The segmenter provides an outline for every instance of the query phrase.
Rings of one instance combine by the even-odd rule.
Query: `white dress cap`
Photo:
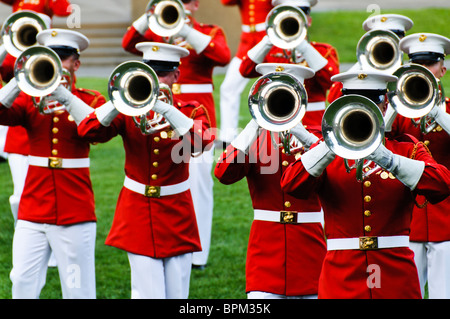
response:
[[[312,7],[316,5],[318,1],[316,0],[272,0],[272,4],[273,6],[282,5],[290,5],[300,7]]]
[[[397,77],[380,71],[372,70],[359,70],[357,71],[351,71],[345,72],[332,76],[330,80],[337,82],[342,82],[343,86],[343,89],[368,90],[386,90],[388,82],[392,82],[397,80]]]
[[[264,75],[275,72],[280,72],[289,74],[295,77],[299,82],[304,83],[304,79],[308,79],[314,77],[315,73],[312,69],[307,67],[295,64],[279,63],[261,63],[256,66],[256,71],[261,74]]]
[[[363,28],[365,31],[376,30],[380,29],[383,30],[399,30],[405,32],[412,28],[414,22],[409,18],[405,16],[396,14],[382,14],[367,18],[363,23]]]
[[[49,47],[50,46],[66,46],[71,47],[77,49],[79,53],[84,50],[88,47],[90,42],[88,38],[82,34],[76,31],[64,29],[47,29],[39,32],[36,38],[39,44]]]
[[[450,53],[450,39],[443,36],[437,34],[427,33],[415,33],[407,36],[400,41],[399,45],[401,50],[407,54],[412,54],[421,52],[426,53],[436,53],[444,55],[444,56]]]
[[[180,62],[180,59],[189,55],[189,51],[186,49],[175,45],[157,42],[141,42],[136,45],[136,49],[143,52],[143,59],[146,60],[158,61],[173,62]]]

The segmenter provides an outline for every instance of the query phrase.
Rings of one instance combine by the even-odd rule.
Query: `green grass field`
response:
[[[193,270],[191,278],[190,299],[223,299],[227,298],[238,299],[245,298],[245,259],[247,242],[252,216],[251,201],[249,197],[246,181],[241,181],[228,187],[216,181],[214,187],[215,206],[213,223],[212,242],[208,267],[202,271]],[[97,297],[101,299],[130,298],[130,277],[128,260],[125,252],[103,245],[112,221],[117,198],[123,182],[124,153],[121,138],[116,138],[107,143],[92,146],[91,155],[91,174],[96,202],[96,211],[98,219],[97,228],[96,263]],[[369,15],[365,12],[334,12],[332,13],[315,13],[311,38],[317,41],[328,42],[337,48],[342,62],[354,63],[355,48],[358,40],[363,33],[361,26],[363,20]],[[5,299],[11,298],[11,283],[9,279],[9,273],[11,269],[11,246],[13,234],[13,221],[9,206],[8,198],[12,192],[12,184],[8,164],[3,161],[0,165],[0,237],[0,298]],[[402,11],[396,10],[395,13],[402,13],[413,19],[416,24],[410,32],[419,32],[423,31],[434,32],[449,36],[445,23],[450,14],[450,10],[440,10]],[[47,283],[42,292],[41,298],[52,299],[61,298],[58,273],[54,267],[48,270]],[[79,78],[77,86],[99,90],[107,97],[106,86],[107,80],[102,78]],[[246,105],[247,91],[241,97],[242,103],[240,121],[241,128],[251,119]],[[219,111],[218,100],[219,94],[218,89],[223,79],[223,75],[218,75],[214,78],[216,90],[215,94],[217,109]],[[444,78],[444,86],[450,89],[450,75]],[[216,150],[216,159],[220,154]]]

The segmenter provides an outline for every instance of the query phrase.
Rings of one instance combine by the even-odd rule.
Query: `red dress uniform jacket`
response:
[[[22,10],[28,10],[48,15],[51,19],[54,15],[64,17],[70,15],[72,11],[70,2],[66,0],[0,0],[0,1],[4,3],[12,6],[12,12],[16,12]],[[0,74],[4,81],[8,82],[13,76],[14,65],[16,58],[8,54],[7,54],[0,68]]]
[[[180,93],[180,86],[187,84],[208,84],[213,85],[213,69],[217,66],[224,66],[229,63],[231,55],[223,30],[218,26],[200,23],[192,19],[194,29],[212,37],[212,39],[208,46],[199,54],[189,45],[185,42],[179,45],[189,50],[189,56],[181,58],[180,75],[178,82],[173,85],[172,89],[174,96],[184,101],[198,101],[206,107],[211,124],[214,129],[217,125],[216,120],[214,99],[212,93]],[[136,43],[147,41],[164,42],[163,38],[155,34],[150,29],[142,36],[132,25],[123,37],[122,45],[125,50],[138,55],[142,55],[142,53],[135,48]]]
[[[426,196],[430,202],[435,203],[445,199],[449,194],[450,173],[444,166],[437,164],[421,143],[415,143],[407,141],[386,140],[386,147],[395,153],[425,162],[425,170],[413,193],[397,179],[385,178],[385,174],[372,174],[363,183],[356,181],[355,170],[347,174],[342,157],[336,157],[318,178],[313,177],[305,170],[301,160],[294,162],[285,172],[281,181],[282,189],[296,197],[307,198],[313,194],[318,194],[324,211],[326,237],[330,239],[337,238],[352,238],[364,236],[386,236],[409,235],[414,195],[419,194]],[[332,250],[327,252],[319,282],[319,298],[421,298],[420,288],[412,251],[405,246],[396,248],[368,250]],[[372,288],[368,286],[370,272],[368,266],[378,266],[379,285]]]
[[[61,225],[66,225],[90,221],[96,221],[94,206],[94,199],[89,168],[54,168],[34,166],[30,165],[28,171],[18,213],[18,219],[34,222]],[[22,125],[26,130],[30,144],[30,155],[41,157],[80,158],[87,158],[89,155],[90,143],[77,135],[77,126],[67,111],[62,111],[48,115],[42,115],[34,106],[30,96],[21,92],[10,109],[0,106],[0,124],[12,126]],[[89,105],[95,107],[104,103],[106,99],[97,92],[73,88],[72,93]]]
[[[48,15],[49,17],[53,17],[55,15],[64,17],[71,14],[71,6],[70,1],[64,0],[0,0],[4,3],[12,6],[12,11],[14,12],[22,10],[29,10]]]
[[[326,248],[323,230],[320,222],[314,223],[284,224],[278,222],[256,220],[252,222],[248,246],[246,266],[246,291],[261,291],[290,296],[317,294],[319,277]],[[289,164],[295,161],[295,156],[282,153],[282,148],[274,149],[268,130],[264,129],[249,151],[250,156],[246,156],[240,151],[230,145],[222,155],[215,169],[215,175],[222,184],[233,184],[246,176],[254,209],[276,211],[319,212],[321,207],[317,196],[312,196],[308,199],[298,199],[282,191],[280,185],[281,176]]]
[[[265,23],[267,15],[273,7],[271,3],[273,0],[221,0],[222,4],[227,6],[238,5],[239,7],[241,18],[241,22],[244,28],[248,28],[248,31],[242,31],[238,48],[235,56],[242,60],[247,53],[247,51],[257,44],[266,34],[265,25],[263,29],[261,25]],[[256,25],[260,25],[257,31],[256,29]]]
[[[328,64],[316,73],[314,77],[309,79],[305,79],[304,85],[308,95],[308,103],[319,102],[325,102],[326,98],[327,92],[332,84],[331,77],[339,73],[339,65],[337,52],[331,45],[323,43],[311,42],[311,44],[322,56],[328,60]],[[283,50],[277,47],[273,46],[265,58],[264,63],[293,63],[289,49],[287,52],[287,57],[283,52]],[[257,77],[262,76],[255,69],[257,64],[246,55],[241,63],[240,72],[245,77]],[[314,126],[321,125],[324,110],[316,111],[308,111],[307,107],[307,112],[302,122],[305,125],[312,125]]]
[[[428,202],[423,208],[420,208],[427,200],[420,195],[417,199],[417,205],[414,204],[410,240],[420,242],[438,242],[450,240],[450,197],[441,202],[434,204]],[[413,125],[411,119],[397,115],[392,128],[391,134],[395,136],[403,133],[407,133],[412,135],[422,142],[427,146],[433,158],[439,163],[450,169],[450,137],[448,133],[440,128],[440,127],[427,134],[421,133],[420,128]],[[446,101],[447,113],[450,113],[450,102],[448,97]]]
[[[29,155],[29,149],[30,149],[29,145],[27,132],[25,128],[21,126],[13,126],[8,128],[5,143],[4,150],[6,153],[10,153],[24,155],[26,156]]]
[[[135,125],[132,118],[121,114],[114,119],[109,127],[102,126],[94,113],[79,124],[79,134],[95,142],[105,142],[118,135],[122,137],[125,150],[125,175],[133,180],[142,184],[154,186],[164,186],[177,184],[187,180],[189,173],[189,159],[191,154],[202,149],[213,141],[205,134],[210,126],[205,109],[196,102],[185,103],[175,100],[174,104],[186,115],[193,118],[196,123],[190,133],[190,139],[185,136],[181,141],[177,138],[170,138],[170,132],[165,131],[144,136]],[[143,255],[155,258],[164,258],[201,250],[196,220],[190,190],[176,194],[154,198],[147,197],[123,187],[119,196],[111,229],[106,241],[107,245],[113,246],[135,254]]]

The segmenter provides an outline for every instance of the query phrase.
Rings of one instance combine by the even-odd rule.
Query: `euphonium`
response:
[[[145,11],[148,19],[148,24],[150,29],[155,33],[160,36],[165,37],[169,37],[173,36],[179,32],[182,28],[185,23],[186,19],[186,15],[183,4],[180,0],[151,0],[148,4]]]
[[[392,73],[402,65],[402,57],[403,55],[399,47],[400,38],[394,33],[387,30],[371,30],[362,36],[357,45],[357,59],[362,69],[373,69],[389,73]]]
[[[42,46],[33,46],[20,54],[15,62],[14,73],[15,78],[20,89],[27,94],[34,97],[41,97],[46,96],[53,92],[58,87],[61,82],[63,69],[61,61],[58,55],[50,48]]]
[[[306,111],[307,95],[305,88],[296,78],[289,74],[283,73],[273,72],[260,77],[253,85],[250,91],[248,101],[250,112],[252,116],[258,124],[258,125],[267,130],[273,132],[279,132],[281,135],[282,142],[286,152],[289,154],[290,150],[289,130],[300,123]]]
[[[388,83],[388,98],[390,103],[397,113],[405,117],[413,119],[425,117],[434,107],[442,104],[442,95],[439,83],[435,76],[427,68],[417,64],[412,63],[401,67],[393,74],[399,78],[396,82]],[[429,129],[424,126],[423,131],[424,133]]]
[[[1,37],[5,47],[5,49],[8,53],[17,58],[22,52],[31,47],[37,45],[36,35],[41,31],[47,29],[46,22],[34,12],[23,10],[11,14],[3,24],[1,32]]]
[[[346,166],[348,171],[352,168],[348,164],[348,160],[355,160],[356,173],[358,181],[364,178],[363,168],[364,158],[370,155],[377,149],[384,139],[384,124],[382,112],[375,103],[365,97],[358,95],[346,95],[336,100],[327,107],[322,120],[322,132],[325,142],[332,152],[345,159]],[[367,172],[365,176],[373,172]]]
[[[307,33],[307,19],[302,10],[297,7],[286,5],[278,5],[269,12],[266,18],[266,32],[272,44],[283,49],[293,49],[299,45],[302,41],[306,39]]]

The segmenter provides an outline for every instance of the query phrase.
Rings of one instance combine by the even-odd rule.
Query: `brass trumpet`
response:
[[[273,72],[260,77],[253,85],[250,91],[248,101],[249,109],[252,116],[261,127],[272,132],[279,132],[285,150],[289,155],[290,151],[290,143],[289,130],[300,123],[306,112],[307,98],[307,94],[305,88],[296,78],[289,74],[283,73]]]
[[[160,36],[165,37],[170,37],[175,35],[180,32],[184,25],[186,21],[186,15],[183,4],[180,0],[152,0],[148,3],[145,11],[148,19],[148,24],[150,29],[155,33]]]
[[[401,67],[393,74],[399,78],[396,82],[388,83],[388,98],[390,103],[397,113],[405,117],[410,118],[417,124],[413,119],[417,118],[421,118],[422,124],[422,132],[426,133],[432,130],[436,124],[424,124],[429,121],[425,119],[427,114],[435,107],[445,103],[445,97],[442,88],[434,75],[427,68],[417,64],[412,63]]]
[[[402,65],[402,57],[403,55],[399,47],[400,38],[394,33],[387,30],[372,30],[362,36],[357,45],[357,59],[362,69],[373,69],[389,73],[392,73]]]
[[[12,14],[8,17],[2,26],[1,33],[1,37],[6,51],[13,56],[17,58],[22,52],[31,47],[37,45],[36,35],[41,31],[47,29],[47,25],[41,17],[32,11],[22,10],[24,11],[19,11]]]
[[[108,86],[108,91],[109,97],[115,108],[121,113],[133,117],[133,121],[143,134],[148,135],[166,128],[171,124],[166,121],[162,115],[152,111],[153,107],[158,100],[169,104],[173,104],[173,98],[171,90],[166,84],[160,83],[155,72],[151,67],[144,63],[139,61],[129,61],[121,64],[114,69],[110,76]]]
[[[358,180],[362,180],[374,171],[363,173],[364,159],[375,151],[383,141],[384,137],[384,122],[382,113],[378,106],[370,100],[360,95],[345,95],[336,100],[327,107],[322,120],[322,131],[325,142],[332,152],[341,157],[345,160],[347,172],[356,167],[356,175]],[[355,166],[348,166],[348,160],[355,160]]]
[[[278,5],[269,12],[266,18],[266,32],[272,44],[283,49],[293,49],[299,45],[307,36],[307,19],[302,10],[297,7],[288,5]]]

